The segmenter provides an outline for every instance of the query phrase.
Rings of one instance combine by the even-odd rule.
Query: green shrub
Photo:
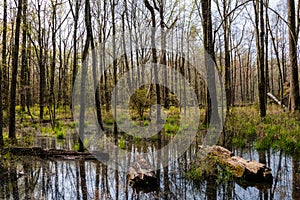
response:
[[[144,122],[144,126],[149,126],[150,122],[147,120],[145,121]]]
[[[57,139],[64,139],[65,137],[64,133],[61,131],[57,132],[56,131],[56,135]]]
[[[165,132],[168,133],[172,133],[172,134],[176,133],[179,129],[180,128],[176,125],[169,124],[165,124],[164,127]]]

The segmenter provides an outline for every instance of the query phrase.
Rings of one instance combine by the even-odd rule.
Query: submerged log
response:
[[[266,166],[266,165],[253,160],[254,161],[249,161],[242,158],[238,156],[234,156],[234,154],[230,151],[220,146],[204,147],[200,146],[201,150],[208,152],[208,157],[215,160],[220,167],[227,170],[234,176],[239,179],[241,179],[247,181],[260,183],[261,182],[272,183],[273,179],[272,173],[270,168]]]
[[[150,187],[155,190],[155,186],[157,185],[157,178],[155,174],[153,169],[147,160],[142,156],[137,156],[135,161],[129,168],[128,175],[128,179],[130,186],[137,188],[145,188]]]
[[[71,150],[53,149],[43,149],[39,147],[33,147],[29,148],[21,147],[7,147],[9,148],[0,149],[0,154],[4,155],[5,154],[9,153],[13,155],[20,156],[36,156],[42,158],[50,159],[52,158],[64,160],[97,160],[94,156],[95,154],[98,158],[100,156],[108,159],[108,153],[98,152],[92,154],[89,152],[79,152]]]

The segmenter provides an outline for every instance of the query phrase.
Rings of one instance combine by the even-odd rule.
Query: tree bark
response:
[[[42,25],[41,20],[41,5],[39,1],[38,3],[38,38],[39,48],[38,61],[40,69],[40,73],[39,75],[40,79],[39,84],[40,88],[39,89],[39,98],[40,116],[40,121],[42,121],[44,117],[44,102],[45,96],[44,98],[46,87],[46,77],[45,70],[46,72],[44,58],[43,52],[44,53],[43,49],[44,47],[43,41],[45,39],[43,38],[44,34],[41,25]]]
[[[88,55],[88,51],[90,46],[91,40],[91,31],[90,8],[90,2],[89,0],[85,0],[85,24],[87,32],[85,44],[83,53],[82,58],[82,65],[81,76],[80,95],[80,111],[79,132],[80,136],[79,143],[79,152],[83,152],[84,150],[83,142],[84,138],[85,111],[85,107],[86,79],[88,69],[86,68],[88,67],[85,61]]]
[[[151,15],[151,21],[152,25],[151,30],[151,43],[152,59],[152,63],[154,66],[154,78],[156,85],[155,83],[156,94],[157,102],[156,100],[157,105],[156,109],[156,121],[159,122],[161,121],[161,113],[160,106],[161,102],[160,91],[160,85],[157,83],[159,82],[158,77],[158,68],[157,63],[158,65],[157,51],[155,42],[156,28],[156,24],[155,11],[153,5],[152,7],[148,0],[144,0],[145,5],[148,10],[150,11]],[[159,133],[160,135],[160,132]]]
[[[205,56],[205,61],[207,73],[207,100],[208,106],[206,111],[205,124],[209,125],[208,124],[212,121],[211,125],[213,126],[218,124],[220,119],[218,113],[218,106],[216,89],[215,80],[215,61],[214,44],[212,31],[212,27],[211,4],[211,0],[202,0],[201,2],[202,14],[202,23],[204,40]],[[211,114],[213,113],[214,115]]]
[[[288,15],[289,35],[289,48],[290,68],[291,71],[290,76],[290,108],[292,112],[299,111],[300,109],[300,102],[299,89],[298,66],[297,53],[297,49],[298,35],[296,31],[296,22],[295,17],[296,19],[295,8],[295,1],[293,0],[287,0],[288,8]]]
[[[56,59],[56,22],[57,24],[56,16],[56,12],[57,0],[54,1],[56,2],[52,2],[52,42],[53,49],[52,52],[52,57],[50,73],[50,106],[51,110],[50,112],[52,124],[53,125],[55,124],[55,120],[56,116],[55,115],[56,107],[54,90],[55,78]]]
[[[263,11],[264,6],[263,1],[255,0],[257,1],[253,2],[255,14],[255,21],[256,41],[256,46],[258,54],[257,58],[258,72],[259,77],[258,80],[259,99],[260,111],[260,116],[265,118],[266,114],[266,94],[265,73],[265,61],[264,57],[265,53],[264,44],[265,44],[264,39],[265,34],[264,21],[264,9]]]
[[[15,39],[12,52],[12,76],[11,83],[10,102],[11,102],[10,107],[9,126],[9,138],[13,140],[16,140],[16,118],[15,120],[16,114],[16,90],[17,82],[18,64],[19,58],[18,60],[19,50],[19,46],[20,32],[22,13],[22,0],[18,0],[18,9],[17,13],[16,22]]]
[[[3,125],[4,127],[3,120],[3,87],[2,89],[3,82],[3,78],[2,80],[3,74],[3,68],[7,67],[6,66],[6,50],[7,24],[7,2],[8,1],[4,0],[3,4],[4,8],[3,15],[3,26],[2,45],[2,63],[0,67],[0,148],[3,147],[4,144],[3,139]]]
[[[77,36],[78,20],[79,16],[80,0],[76,0],[75,5],[75,12],[71,13],[73,14],[74,22],[74,28],[73,43],[74,47],[73,58],[73,69],[72,82],[72,86],[74,86],[76,78],[77,72],[78,71],[77,68],[78,63],[77,60]],[[71,7],[71,0],[69,0],[69,3]],[[70,104],[70,108],[71,106],[73,104]]]
[[[26,44],[27,46],[27,28],[28,30],[27,23],[27,19],[26,21],[27,15],[27,0],[24,0],[23,17],[23,21],[22,44],[22,48],[21,53],[22,57],[21,66],[21,78],[20,83],[22,92],[21,90],[21,94],[20,97],[21,103],[21,107],[22,111],[25,111],[26,101],[26,96],[25,96],[27,88],[26,85],[26,75],[28,66],[27,65],[28,60],[27,53]]]

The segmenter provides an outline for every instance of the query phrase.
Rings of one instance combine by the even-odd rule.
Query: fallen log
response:
[[[271,169],[264,164],[258,162],[253,160],[251,161],[246,160],[238,156],[234,156],[234,154],[230,151],[220,146],[216,146],[208,147],[199,146],[199,148],[203,151],[208,152],[208,155],[209,159],[214,159],[220,167],[226,170],[231,173],[234,177],[247,181],[259,183],[265,182],[266,183],[272,183],[273,179],[272,172],[271,174]]]
[[[268,92],[267,95],[268,97],[272,99],[279,105],[283,108],[287,108],[285,104],[284,104],[275,97],[272,93]]]
[[[33,147],[29,148],[21,147],[10,147],[6,148],[0,149],[0,154],[3,155],[9,153],[16,156],[36,156],[45,159],[50,159],[52,158],[64,160],[96,160],[95,155],[98,157],[101,156],[102,158],[106,158],[108,161],[108,155],[107,153],[99,152],[92,152],[94,153],[86,152],[78,152],[73,150],[53,149],[43,149],[40,147]]]
[[[128,179],[129,185],[135,188],[144,188],[151,187],[149,188],[155,189],[155,187],[157,184],[157,178],[155,174],[153,169],[149,163],[143,156],[139,155],[140,156],[136,156],[135,162],[129,167],[128,175]]]

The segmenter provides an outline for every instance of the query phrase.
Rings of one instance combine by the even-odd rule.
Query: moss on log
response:
[[[216,146],[208,147],[199,146],[199,148],[203,151],[209,152],[208,153],[208,154],[209,159],[214,159],[219,166],[226,170],[230,173],[235,177],[246,181],[257,182],[257,183],[261,182],[272,183],[273,179],[272,172],[271,174],[271,169],[264,164],[253,160],[254,161],[249,161],[242,158],[238,156],[234,156],[234,154],[230,151],[220,146]]]

